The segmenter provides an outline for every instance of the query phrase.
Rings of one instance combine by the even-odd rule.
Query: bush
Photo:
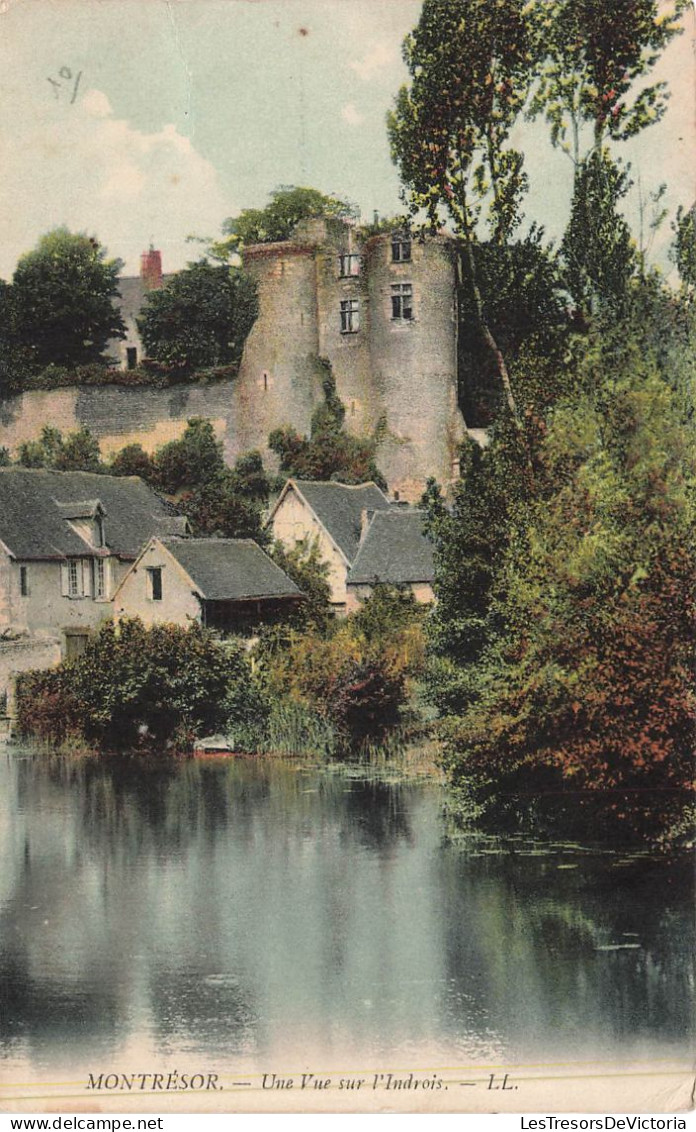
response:
[[[250,665],[240,646],[228,642],[222,643],[197,624],[185,629],[172,625],[160,625],[147,629],[138,619],[106,624],[89,642],[81,657],[47,672],[29,673],[20,679],[18,690],[18,710],[20,731],[59,744],[70,731],[111,750],[168,744],[185,736],[188,743],[196,735],[219,730],[235,722],[249,722],[258,708]]]

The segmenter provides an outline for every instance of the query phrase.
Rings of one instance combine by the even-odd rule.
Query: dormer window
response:
[[[411,261],[411,257],[412,243],[410,237],[396,235],[392,237],[392,262],[397,263],[405,263]]]
[[[94,520],[95,528],[95,536],[94,545],[97,547],[104,547],[105,543],[104,528],[104,522],[102,514],[97,513]]]
[[[358,276],[360,272],[360,255],[351,253],[346,253],[339,256],[339,274],[341,278]]]

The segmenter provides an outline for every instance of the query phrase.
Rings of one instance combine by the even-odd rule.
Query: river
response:
[[[372,780],[359,772],[250,759],[161,763],[59,758],[11,747],[0,757],[0,987],[0,1050],[6,1076],[56,1073],[63,1065],[126,1064],[133,1051],[160,1059],[199,1058],[258,1066],[276,1064],[305,1048],[321,1051],[324,1064],[404,1062],[427,1050],[430,1064],[467,1064],[615,1060],[661,1061],[688,1056],[693,1028],[693,882],[691,862],[679,856],[652,859],[573,846],[540,846],[520,839],[512,850],[491,839],[448,839],[442,786],[420,782]]]

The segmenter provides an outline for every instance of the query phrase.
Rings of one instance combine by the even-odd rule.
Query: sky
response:
[[[399,179],[390,157],[384,118],[407,75],[401,56],[401,41],[418,20],[420,0],[0,0],[0,278],[10,279],[19,256],[34,247],[41,234],[59,225],[96,236],[132,275],[138,271],[140,254],[151,242],[162,251],[165,271],[178,270],[201,252],[187,237],[218,237],[223,220],[246,207],[263,207],[271,190],[282,184],[307,184],[356,203],[365,219],[399,212]],[[693,21],[660,61],[657,76],[669,80],[672,96],[665,120],[618,150],[631,164],[635,185],[628,207],[635,219],[639,184],[644,199],[664,181],[668,183],[666,204],[671,213],[693,201],[696,161]],[[559,239],[567,214],[573,167],[565,155],[551,149],[543,123],[521,124],[515,142],[524,150],[532,188],[524,207],[528,219],[543,223],[549,236]],[[654,253],[663,263],[671,234],[667,223],[655,240]]]

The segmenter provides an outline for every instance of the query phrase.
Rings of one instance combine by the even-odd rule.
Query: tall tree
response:
[[[503,353],[492,333],[477,277],[474,252],[478,223],[485,209],[493,240],[504,244],[520,221],[520,203],[527,186],[522,154],[511,144],[511,131],[525,103],[532,76],[532,43],[524,0],[425,0],[418,25],[404,42],[403,55],[411,76],[410,86],[403,86],[387,121],[393,158],[399,167],[413,217],[423,212],[434,229],[445,213],[463,242],[464,262],[482,336],[494,359],[512,417],[520,431],[522,426]]]
[[[561,246],[567,288],[585,317],[603,307],[615,315],[626,307],[629,282],[638,266],[638,256],[628,223],[620,212],[619,207],[630,186],[627,173],[619,168],[606,148],[593,151],[577,170],[570,218]]]
[[[102,360],[108,339],[124,337],[124,324],[114,304],[118,296],[118,277],[121,261],[107,259],[105,250],[96,239],[73,233],[62,226],[41,237],[36,249],[20,258],[12,283],[15,330],[19,342],[28,349],[33,364],[38,368],[54,363],[72,367]]]
[[[568,154],[578,170],[592,150],[600,150],[606,140],[624,141],[663,117],[668,96],[665,82],[644,82],[667,43],[680,32],[679,19],[688,6],[688,0],[675,0],[669,5],[656,0],[536,0],[530,8],[531,21],[542,64],[530,108],[533,114],[543,113],[551,128],[551,141]]]
[[[238,363],[241,359],[245,341],[258,313],[255,285],[242,271],[224,266],[214,266],[203,260],[178,273],[162,288],[149,292],[138,325],[147,353],[152,359],[187,370]]]

